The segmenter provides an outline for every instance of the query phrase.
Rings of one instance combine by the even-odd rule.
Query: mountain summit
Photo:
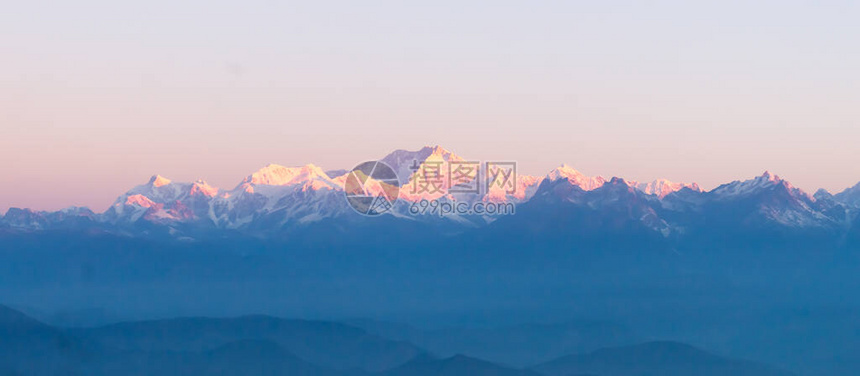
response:
[[[554,181],[562,179],[566,179],[572,184],[586,191],[590,191],[600,187],[606,183],[606,179],[600,176],[589,177],[570,166],[566,164],[562,164],[561,166],[551,171],[546,177],[549,181]]]
[[[273,185],[277,186],[299,184],[318,179],[327,180],[331,179],[322,169],[317,166],[310,164],[300,167],[286,167],[275,164],[270,164],[253,173],[243,180],[242,184],[248,183],[256,185]]]
[[[148,184],[154,187],[161,187],[167,185],[171,183],[171,180],[161,176],[162,175],[156,175],[152,176]]]

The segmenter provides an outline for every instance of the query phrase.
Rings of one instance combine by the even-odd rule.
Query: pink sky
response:
[[[467,158],[517,160],[525,173],[543,174],[564,162],[588,174],[643,180],[658,178],[697,182],[705,188],[771,170],[811,193],[821,187],[837,192],[860,181],[860,69],[860,8],[852,3],[762,2],[739,4],[670,1],[602,3],[552,2],[526,6],[519,2],[441,2],[420,6],[392,2],[303,5],[150,2],[135,5],[90,1],[47,7],[21,1],[0,14],[0,186],[0,212],[11,206],[50,210],[78,204],[102,211],[120,194],[157,173],[181,182],[203,178],[221,188],[233,188],[243,177],[271,162],[290,166],[314,163],[328,169],[347,168],[397,149],[439,144]]]

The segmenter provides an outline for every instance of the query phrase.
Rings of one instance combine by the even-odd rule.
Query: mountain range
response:
[[[402,193],[392,210],[375,217],[361,216],[349,206],[343,191],[347,172],[308,166],[291,168],[271,164],[240,179],[233,189],[221,190],[202,181],[179,183],[158,175],[124,193],[102,214],[80,207],[51,212],[10,209],[0,221],[0,301],[38,311],[64,325],[101,325],[122,320],[136,323],[83,331],[61,330],[54,341],[70,351],[52,363],[75,368],[95,346],[127,353],[136,364],[185,364],[190,373],[207,374],[206,364],[248,353],[270,354],[259,374],[296,364],[304,372],[345,372],[357,367],[370,374],[421,374],[427,370],[504,368],[508,374],[548,373],[590,375],[684,374],[684,365],[627,372],[624,361],[665,353],[692,354],[686,347],[651,342],[647,349],[626,347],[654,339],[671,339],[717,351],[729,358],[695,357],[716,375],[737,365],[731,358],[749,359],[811,375],[839,375],[860,373],[858,312],[860,259],[859,186],[833,195],[823,190],[811,195],[771,172],[706,191],[693,183],[633,182],[617,177],[588,176],[564,164],[542,176],[519,176],[514,192],[496,189],[480,194],[411,192],[413,165],[470,161],[439,147],[397,151],[381,158],[397,172]],[[344,352],[329,354],[340,362],[306,351],[285,333],[294,325],[270,317],[297,317],[318,320],[339,319],[347,328],[326,324],[321,327],[357,336],[359,342],[342,342]],[[408,208],[419,200],[514,205],[514,215],[414,215]],[[360,355],[363,345],[390,350],[396,364],[365,362]],[[202,316],[242,317],[225,321],[204,319],[161,321],[166,317]],[[219,346],[197,347],[181,338],[203,338]],[[158,346],[140,347],[156,331],[162,340]],[[621,349],[629,358],[599,353],[599,349]],[[566,361],[541,369],[532,367],[572,355]],[[382,337],[401,345],[361,341]],[[420,330],[379,323],[404,322]],[[262,327],[280,335],[261,338]],[[53,335],[34,324],[40,335]],[[357,317],[376,321],[350,321]]]
[[[380,159],[396,171],[401,181],[400,197],[393,210],[383,214],[395,222],[430,224],[456,232],[486,226],[498,220],[498,215],[410,215],[409,205],[423,199],[434,199],[450,202],[486,202],[515,204],[519,212],[556,212],[560,206],[569,211],[590,213],[584,228],[597,232],[623,226],[641,228],[665,238],[676,238],[718,227],[732,231],[759,231],[763,229],[791,232],[799,230],[825,233],[834,239],[854,239],[859,232],[857,219],[860,208],[860,183],[835,195],[820,189],[814,196],[792,186],[790,182],[768,172],[752,179],[727,183],[706,192],[695,183],[679,183],[660,179],[649,182],[630,181],[616,177],[587,176],[567,165],[562,165],[543,176],[518,175],[514,192],[493,188],[479,194],[449,193],[414,193],[411,189],[416,167],[441,164],[443,186],[447,180],[448,163],[467,160],[441,147],[435,146],[413,151],[397,150]],[[263,236],[295,232],[312,225],[339,227],[362,220],[344,200],[343,189],[348,170],[324,170],[314,165],[287,167],[271,164],[247,176],[232,189],[220,189],[200,180],[190,183],[175,182],[158,175],[124,193],[103,213],[95,213],[87,208],[73,207],[54,212],[12,208],[0,219],[0,227],[6,231],[30,231],[71,229],[137,235],[163,234],[170,237],[191,240],[226,232]]]

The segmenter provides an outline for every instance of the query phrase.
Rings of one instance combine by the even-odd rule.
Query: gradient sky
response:
[[[542,174],[564,162],[586,173],[648,181],[658,177],[699,183],[706,188],[771,170],[810,192],[823,187],[835,192],[860,182],[860,3],[852,1],[434,1],[405,3],[401,1],[85,1],[6,1],[0,18],[0,213],[10,206],[53,209],[82,204],[102,211],[121,193],[157,173],[182,182],[202,178],[221,188],[233,188],[244,176],[269,163],[300,165],[312,162],[325,168],[347,168],[395,149],[440,144],[468,158],[517,160],[523,173]]]

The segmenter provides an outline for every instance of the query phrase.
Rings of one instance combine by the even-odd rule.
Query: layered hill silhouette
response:
[[[8,307],[0,306],[0,370],[5,375],[131,375],[206,376],[210,375],[387,376],[523,376],[589,374],[619,376],[702,374],[707,375],[748,375],[781,376],[790,374],[759,364],[715,356],[679,343],[650,343],[629,347],[600,350],[584,355],[569,356],[537,366],[530,370],[512,368],[465,355],[437,357],[406,343],[388,340],[368,334],[360,329],[337,323],[279,319],[262,316],[222,319],[193,318],[125,323],[89,329],[61,329],[44,324]]]
[[[501,366],[477,359],[461,355],[457,355],[446,359],[422,358],[416,359],[408,363],[389,371],[383,373],[382,376],[458,376],[463,375],[486,376],[539,376],[540,374],[533,371],[513,369]]]
[[[151,353],[179,352],[183,351],[198,352],[220,351],[230,353],[242,350],[243,346],[258,347],[262,350],[287,352],[310,362],[338,370],[362,369],[370,372],[383,370],[406,362],[424,352],[410,343],[391,341],[368,333],[358,328],[332,322],[279,319],[267,316],[248,316],[228,319],[202,318],[188,318],[165,320],[121,323],[93,329],[69,330],[71,334],[95,347],[110,348],[122,351],[139,351]],[[247,339],[253,339],[261,342],[234,344]]]
[[[533,369],[548,376],[586,375],[623,376],[645,376],[650,375],[673,376],[693,375],[712,376],[734,375],[739,376],[789,376],[794,374],[768,366],[751,362],[717,356],[685,344],[674,342],[650,342],[638,345],[604,349],[587,354],[566,356],[537,366]]]

